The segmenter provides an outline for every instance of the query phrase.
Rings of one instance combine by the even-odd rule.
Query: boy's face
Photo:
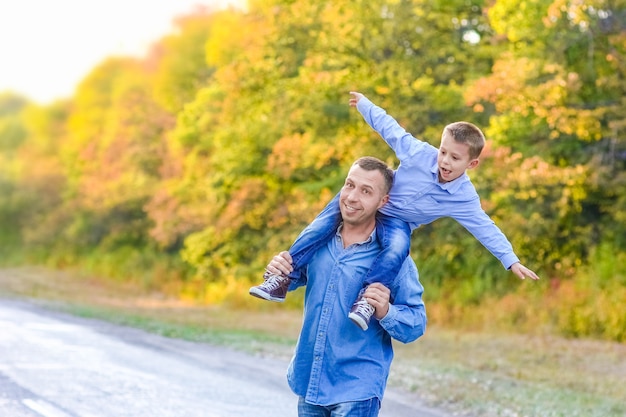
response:
[[[478,165],[478,158],[470,159],[469,150],[469,144],[456,142],[452,136],[445,132],[442,137],[441,144],[438,153],[439,182],[450,182],[460,177],[468,169],[472,169]]]

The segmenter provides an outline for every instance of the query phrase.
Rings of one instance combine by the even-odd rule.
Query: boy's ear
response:
[[[479,159],[477,158],[473,160],[468,164],[467,170],[468,169],[472,169],[478,166],[479,164]]]

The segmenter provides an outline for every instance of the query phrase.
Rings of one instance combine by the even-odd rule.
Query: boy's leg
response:
[[[293,261],[294,272],[289,276],[292,278],[297,278],[298,270],[309,262],[312,256],[316,251],[327,243],[336,233],[338,227],[341,222],[341,214],[339,204],[339,194],[337,194],[318,215],[300,234],[296,239],[290,248],[289,251]]]
[[[314,253],[321,247],[327,243],[330,238],[334,235],[341,220],[341,215],[338,201],[339,193],[327,205],[323,210],[299,235],[289,250],[293,263],[294,272],[292,272],[288,278],[282,275],[271,274],[267,270],[264,275],[264,282],[260,285],[251,287],[249,291],[251,295],[270,301],[281,302],[285,299],[291,278],[299,278],[299,272],[300,268],[308,263]]]
[[[370,318],[374,311],[373,307],[361,297],[366,287],[373,282],[379,282],[389,288],[400,270],[404,261],[410,252],[410,245],[411,231],[409,225],[400,219],[388,216],[378,213],[376,225],[377,229],[377,235],[383,249],[378,254],[364,278],[364,287],[361,291],[349,314],[349,318],[351,319],[364,330],[367,330]]]

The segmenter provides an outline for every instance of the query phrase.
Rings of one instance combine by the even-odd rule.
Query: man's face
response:
[[[446,132],[442,137],[441,144],[438,153],[439,182],[449,182],[458,178],[468,169],[474,168],[478,163],[478,159],[470,159],[469,152],[469,145],[465,143],[460,143],[456,141]]]
[[[368,171],[362,168],[358,165],[353,165],[349,172],[340,194],[340,208],[343,220],[345,224],[356,225],[363,225],[374,221],[377,210],[385,204],[388,199],[388,195],[385,191],[383,174],[377,170]]]

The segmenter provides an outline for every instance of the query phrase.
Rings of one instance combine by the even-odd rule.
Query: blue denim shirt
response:
[[[372,317],[368,330],[363,331],[347,317],[350,309],[362,287],[362,279],[380,248],[374,231],[367,241],[344,248],[339,232],[327,244],[317,251],[298,279],[292,279],[290,290],[306,284],[302,330],[288,371],[288,383],[294,393],[314,405],[328,405],[377,397],[382,400],[393,356],[392,338],[404,343],[412,342],[424,334],[426,326],[426,315],[422,298],[423,288],[419,281],[417,269],[411,258],[407,258],[391,287],[391,294],[394,301],[385,317],[379,321]]]
[[[507,268],[520,260],[513,251],[512,246],[506,237],[481,207],[480,198],[466,173],[453,181],[445,183],[438,182],[437,148],[412,136],[381,108],[375,105],[367,97],[362,97],[357,104],[357,108],[367,122],[385,141],[394,151],[400,163],[396,172],[393,186],[391,190],[389,202],[378,211],[403,220],[408,223],[413,231],[421,225],[430,223],[442,217],[451,217],[460,223]]]

